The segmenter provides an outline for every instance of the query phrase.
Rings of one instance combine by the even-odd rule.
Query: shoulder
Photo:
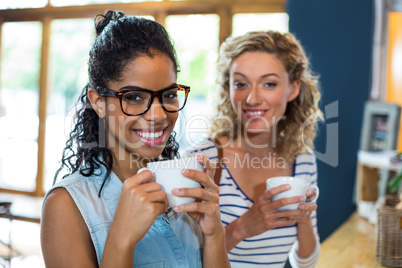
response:
[[[79,171],[76,171],[76,172],[60,180],[59,180],[55,183],[50,191],[50,193],[53,189],[61,187],[68,187],[75,184],[79,184],[84,182],[85,177],[82,175],[81,175]]]
[[[314,153],[315,152],[309,152],[305,153],[297,154],[295,158],[295,164],[301,163],[305,163],[316,164],[316,157]]]
[[[64,188],[58,188],[54,189],[48,193],[47,197],[44,202],[42,213],[41,226],[41,242],[44,260],[46,264],[51,266],[62,263],[73,263],[73,259],[66,257],[64,252],[74,252],[82,257],[84,253],[88,256],[92,256],[87,261],[91,263],[96,263],[96,256],[93,247],[91,247],[91,240],[88,228],[85,223],[78,208],[68,191]],[[78,245],[76,244],[78,240]]]
[[[51,191],[47,196],[44,202],[43,206],[41,222],[42,234],[42,243],[44,242],[43,239],[45,239],[46,245],[41,246],[47,246],[56,242],[51,239],[66,234],[65,229],[72,225],[72,223],[82,218],[79,211],[69,193],[65,188],[56,188]]]
[[[67,189],[62,187],[58,187],[51,190],[47,195],[45,199],[43,204],[42,215],[42,224],[47,224],[48,222],[52,225],[58,226],[59,224],[63,225],[63,223],[67,222],[74,217],[82,217],[73,199]]]
[[[74,200],[77,195],[83,195],[89,198],[88,194],[90,193],[92,194],[99,191],[102,184],[105,179],[107,173],[106,169],[96,169],[92,175],[88,176],[84,176],[78,171],[56,182],[48,192],[45,196],[45,200],[48,198],[49,194],[55,190],[55,189],[62,188],[66,189],[69,194],[72,195]]]
[[[312,152],[307,152],[309,153],[298,154],[295,159],[294,166],[294,176],[303,176],[303,177],[307,176],[310,178],[310,182],[313,183],[317,183],[317,168],[316,157],[314,153]]]
[[[44,211],[51,211],[56,210],[56,212],[61,210],[65,208],[68,204],[74,204],[73,200],[68,192],[65,188],[59,187],[58,188],[52,189],[47,195],[45,200],[44,201],[44,208],[43,206]]]

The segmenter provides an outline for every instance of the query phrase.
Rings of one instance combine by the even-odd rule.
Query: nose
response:
[[[253,86],[250,91],[247,97],[246,102],[248,104],[254,106],[252,105],[257,105],[261,103],[262,99],[260,92],[258,88],[259,87]]]
[[[154,99],[148,111],[144,114],[144,118],[147,120],[156,122],[164,120],[167,117],[166,112],[163,108],[158,98],[154,98]]]

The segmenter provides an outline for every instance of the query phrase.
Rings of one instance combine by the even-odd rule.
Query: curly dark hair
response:
[[[94,20],[97,37],[89,53],[88,69],[89,73],[89,83],[84,87],[77,103],[77,109],[74,121],[74,128],[71,132],[64,148],[60,167],[57,171],[54,178],[54,184],[63,168],[69,170],[61,179],[77,171],[85,177],[91,176],[102,165],[106,168],[107,172],[99,192],[100,194],[105,183],[111,172],[113,161],[112,155],[105,142],[105,122],[96,113],[89,102],[88,89],[100,87],[107,88],[109,82],[121,80],[122,72],[128,63],[140,56],[146,55],[153,59],[156,50],[170,57],[177,75],[179,68],[175,51],[167,31],[158,22],[132,16],[126,16],[123,12],[109,11],[104,15],[97,15]],[[161,156],[166,159],[172,159],[178,157],[178,144],[175,140],[174,131],[169,138]]]

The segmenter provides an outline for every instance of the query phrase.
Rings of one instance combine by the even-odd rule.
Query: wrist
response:
[[[205,234],[203,235],[204,241],[204,243],[210,243],[208,242],[215,243],[215,241],[224,240],[225,238],[225,229],[222,224],[222,228],[218,228],[220,229],[215,232],[210,234]]]
[[[232,238],[239,242],[247,238],[248,237],[245,232],[245,230],[243,227],[243,218],[241,217],[240,216],[237,220],[233,221],[230,225],[230,230]]]
[[[312,224],[311,217],[307,217],[309,218],[303,221],[297,222],[297,227],[312,227]]]

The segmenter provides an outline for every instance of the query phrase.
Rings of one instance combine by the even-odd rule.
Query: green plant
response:
[[[389,190],[392,194],[393,193],[397,192],[400,187],[401,187],[402,177],[402,168],[389,182],[388,184]],[[402,153],[398,153],[395,158],[401,160],[402,160]]]

